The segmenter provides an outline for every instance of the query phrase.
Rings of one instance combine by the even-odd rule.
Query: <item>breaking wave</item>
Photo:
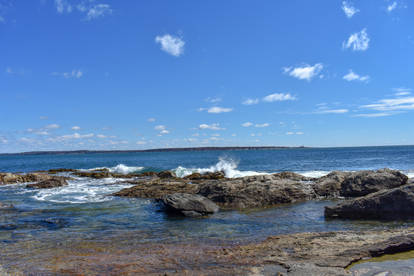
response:
[[[104,169],[108,169],[111,173],[128,174],[132,173],[141,172],[144,168],[145,167],[133,166],[128,166],[123,164],[119,164],[113,167],[101,167],[89,169],[87,169],[87,171],[100,170]]]
[[[263,172],[249,171],[243,171],[237,170],[238,162],[232,159],[220,157],[218,163],[208,168],[187,168],[180,166],[173,170],[178,177],[184,177],[192,174],[193,173],[198,173],[202,174],[210,172],[218,172],[222,171],[227,178],[235,178],[247,176],[258,175],[263,175],[268,174]]]
[[[68,181],[68,185],[63,187],[58,187],[50,189],[43,189],[35,192],[35,194],[31,197],[40,201],[45,201],[59,203],[80,203],[101,202],[111,200],[112,196],[107,196],[124,188],[134,186],[130,184],[120,183],[123,179],[117,179],[111,178],[86,180],[86,179],[79,178],[74,180]]]

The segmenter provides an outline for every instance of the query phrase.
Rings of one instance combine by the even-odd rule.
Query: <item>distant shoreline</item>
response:
[[[175,148],[159,148],[155,149],[135,150],[82,150],[60,151],[37,151],[14,153],[0,153],[0,157],[2,155],[43,155],[72,154],[103,153],[129,153],[152,152],[169,152],[192,151],[199,151],[222,150],[261,150],[282,149],[309,148],[311,147],[300,146],[296,147],[280,146],[247,146],[245,147],[197,147]]]
[[[292,149],[317,149],[340,148],[361,148],[384,147],[409,147],[414,145],[379,145],[375,146],[354,146],[332,147],[319,147],[297,146],[239,146],[225,147],[227,146],[219,147],[194,147],[172,148],[158,148],[154,149],[134,150],[79,150],[57,151],[33,151],[27,152],[5,153],[0,153],[0,156],[15,155],[48,155],[71,154],[86,154],[90,153],[94,154],[105,153],[134,153],[157,152],[173,152],[196,151],[203,151],[226,150],[269,150]]]

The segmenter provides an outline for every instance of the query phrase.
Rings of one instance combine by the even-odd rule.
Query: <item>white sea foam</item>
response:
[[[119,164],[113,167],[100,167],[89,169],[80,169],[83,170],[89,171],[106,169],[113,173],[126,174],[138,172],[143,170],[144,168],[145,167],[135,166],[128,166],[123,164]]]
[[[40,190],[38,191],[31,197],[40,201],[46,201],[60,203],[77,203],[100,202],[111,200],[110,194],[125,188],[133,186],[133,185],[122,183],[118,183],[124,179],[105,178],[107,179],[94,179],[76,178],[75,180],[69,181],[67,186]]]
[[[263,172],[249,171],[241,171],[237,170],[238,164],[235,160],[228,158],[224,158],[220,157],[218,163],[208,168],[186,168],[180,166],[173,170],[178,177],[184,177],[192,174],[193,173],[198,173],[202,174],[210,172],[220,172],[220,171],[224,172],[225,176],[229,178],[234,178],[248,176],[257,175],[261,175],[268,174]]]
[[[329,174],[331,172],[329,171],[307,171],[305,172],[297,172],[297,173],[306,177],[317,178],[325,176]]]

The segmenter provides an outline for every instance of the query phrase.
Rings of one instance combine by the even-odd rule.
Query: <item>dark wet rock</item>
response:
[[[139,177],[153,177],[157,176],[157,173],[152,171],[147,171],[149,172],[143,172],[136,175]]]
[[[288,179],[298,181],[308,181],[312,180],[312,178],[306,177],[302,175],[292,172],[279,172],[281,173],[276,173],[272,175],[281,179]]]
[[[410,218],[414,218],[414,185],[408,185],[390,190],[385,190],[352,200],[344,202],[332,207],[325,207],[325,216],[328,218],[364,219],[391,219]]]
[[[112,177],[111,173],[108,172],[110,171],[105,170],[107,171],[77,171],[73,173],[75,175],[81,177],[88,177],[98,179],[100,179]]]
[[[8,204],[0,202],[0,211],[3,210],[9,210],[14,209],[14,206],[12,204]]]
[[[164,179],[154,178],[156,179],[144,180],[144,179],[132,181],[127,181],[124,183],[134,184],[135,186],[128,188],[123,189],[120,191],[113,194],[114,196],[129,197],[136,197],[145,198],[160,199],[164,196],[169,194],[180,193],[187,193],[194,194],[198,192],[198,185],[189,182],[181,179]]]
[[[256,208],[265,207],[286,203],[291,203],[299,201],[309,200],[315,198],[316,196],[310,184],[306,182],[287,179],[283,179],[273,175],[259,175],[233,179],[229,179],[222,181],[208,181],[200,184],[200,190],[198,193],[208,198],[222,207],[232,209]]]
[[[185,177],[184,178],[184,179],[195,180],[215,180],[224,179],[225,177],[225,176],[224,172],[220,172],[222,171],[218,172],[210,172],[203,174],[198,173],[194,173]]]
[[[59,187],[68,185],[67,181],[62,177],[54,177],[54,178],[42,181],[34,184],[29,184],[25,186],[28,188],[32,188],[43,189]]]
[[[159,176],[157,177],[164,178],[175,178],[177,177],[175,173],[171,171],[162,171],[157,174]]]
[[[50,174],[54,174],[66,172],[75,172],[78,170],[72,169],[63,168],[60,168],[56,169],[51,169],[47,171]]]
[[[122,190],[114,195],[119,196],[153,198],[158,199],[167,194],[180,193],[199,194],[208,198],[223,208],[230,209],[236,209],[270,207],[275,205],[315,199],[322,197],[336,198],[341,197],[355,197],[386,189],[389,189],[403,185],[407,182],[407,177],[399,172],[386,169],[375,171],[345,172],[333,172],[328,175],[318,179],[310,178],[291,172],[284,172],[271,175],[260,175],[229,179],[221,172],[203,174],[195,173],[183,178],[176,178],[174,174],[168,171],[159,173],[157,177],[127,181],[136,186]]]
[[[385,169],[373,171],[343,172],[333,172],[317,180],[314,186],[314,190],[318,195],[328,197],[335,197],[339,196],[344,197],[358,197],[377,192],[382,190],[395,188],[407,184],[408,177],[400,172],[395,170]]]
[[[341,196],[348,197],[355,197],[362,196],[379,191],[385,189],[390,189],[398,187],[407,184],[408,177],[400,172],[395,170],[385,169],[374,171],[363,171],[351,173],[351,175],[345,178],[345,179],[341,186]]]
[[[340,196],[340,192],[342,183],[344,182],[345,178],[351,174],[350,172],[346,172],[334,171],[325,176],[322,177],[317,180],[316,181],[314,186],[313,187],[315,191],[319,196],[328,197],[336,197]]]
[[[3,184],[14,184],[30,182],[37,182],[52,179],[54,176],[42,173],[32,173],[24,174],[4,173],[0,173],[0,185]]]
[[[40,222],[41,225],[51,230],[55,230],[63,228],[67,226],[68,224],[67,220],[59,218],[45,218],[47,219],[42,219]]]
[[[219,208],[215,203],[205,197],[194,194],[176,193],[172,194],[163,196],[161,200],[167,212],[179,213],[185,216],[194,217],[202,216],[218,212]]]

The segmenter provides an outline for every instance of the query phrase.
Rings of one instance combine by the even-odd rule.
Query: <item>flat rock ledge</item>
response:
[[[265,241],[255,244],[244,245],[231,248],[226,248],[216,252],[217,258],[223,261],[234,262],[241,267],[246,267],[253,273],[257,275],[348,275],[352,274],[346,268],[352,264],[362,259],[381,256],[387,254],[392,254],[414,250],[414,228],[407,228],[405,229],[400,229],[380,231],[366,231],[362,232],[350,231],[315,233],[305,233],[275,236],[267,238]]]
[[[179,214],[190,217],[199,217],[215,213],[219,211],[219,207],[215,203],[208,199],[202,196],[194,194],[176,193],[175,194],[167,195],[163,196],[161,201],[163,204],[166,211],[172,213]]]
[[[346,201],[335,206],[329,207],[325,207],[325,217],[330,218],[361,219],[383,219],[390,220],[414,218],[414,184],[410,184],[401,187],[389,190],[385,190],[352,200]]]
[[[37,183],[31,184],[26,185],[26,188],[47,189],[50,188],[60,187],[68,185],[68,184],[65,178],[63,177],[57,177],[57,176],[50,179],[45,180]]]

